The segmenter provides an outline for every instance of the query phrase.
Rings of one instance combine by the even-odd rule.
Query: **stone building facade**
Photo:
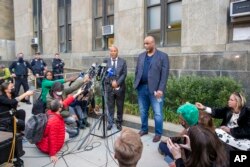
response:
[[[170,60],[171,73],[177,76],[190,75],[219,76],[230,76],[242,83],[248,95],[250,92],[250,14],[235,17],[230,15],[230,2],[240,2],[237,0],[128,0],[55,0],[51,1],[45,0],[13,0],[14,10],[15,34],[15,44],[16,52],[24,52],[27,58],[31,58],[36,49],[41,51],[46,59],[51,59],[56,52],[60,52],[62,58],[65,60],[67,68],[80,70],[88,68],[92,62],[101,62],[103,58],[108,56],[107,47],[113,43],[119,48],[119,54],[127,60],[128,68],[133,73],[138,53],[143,52],[143,39],[147,34],[155,35],[159,49],[168,53]],[[101,31],[101,26],[113,24],[114,35],[109,36],[100,36]],[[39,47],[31,45],[31,39],[38,37]],[[246,1],[245,7],[247,8],[248,2]]]
[[[14,18],[13,5],[13,1],[11,0],[1,0],[0,3],[0,44],[0,60],[5,59],[12,57],[15,53],[15,43],[14,38],[15,40],[14,25]]]

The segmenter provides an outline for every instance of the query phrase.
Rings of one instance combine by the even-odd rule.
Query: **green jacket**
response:
[[[49,91],[55,82],[59,82],[63,84],[64,82],[65,84],[65,79],[60,79],[52,81],[53,80],[43,79],[42,82],[42,87],[41,85],[42,89],[42,93],[41,98],[44,103],[46,103],[46,97],[49,92]]]
[[[5,80],[9,79],[11,75],[9,68],[2,68],[4,69],[0,69],[0,79],[3,80],[1,79]]]
[[[84,83],[82,79],[78,80],[75,80],[77,81],[73,82],[71,86],[65,85],[64,84],[64,88],[62,96],[63,100],[70,94],[74,92],[76,90],[80,88]],[[50,105],[51,101],[55,99],[54,97],[51,97],[49,93],[48,93],[46,97],[46,109],[50,109]],[[70,114],[68,108],[64,108],[62,112],[61,113],[61,114],[64,118],[70,116]]]

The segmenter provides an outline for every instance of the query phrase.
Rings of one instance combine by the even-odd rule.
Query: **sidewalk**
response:
[[[80,131],[80,135],[76,138],[72,139],[65,144],[63,148],[59,154],[61,157],[55,166],[62,167],[80,167],[78,166],[87,167],[117,167],[118,163],[114,158],[114,152],[113,145],[115,140],[119,133],[116,134],[104,139],[92,135],[88,136],[87,135],[90,129],[88,128]],[[140,167],[166,167],[167,165],[164,160],[164,157],[158,153],[158,143],[153,143],[152,141],[154,134],[150,133],[141,138],[143,143],[143,151],[142,156],[137,166]],[[24,140],[23,142],[23,146],[26,153],[23,157],[21,157],[24,161],[24,166],[27,167],[46,167],[44,166],[52,167],[49,157],[38,150],[34,144],[31,144]],[[136,131],[139,131],[135,128],[138,127],[140,123],[140,118],[136,116],[124,115],[124,129],[127,125],[127,127],[132,128]],[[167,134],[173,134],[177,133],[182,130],[181,126],[173,124],[168,123],[164,123],[164,129]],[[31,115],[31,109],[32,105],[28,105],[24,103],[20,103],[20,107],[26,111],[26,121]],[[97,125],[92,133],[98,135],[102,135],[102,124],[99,130]],[[93,126],[96,121],[97,120],[93,118],[89,118],[89,121]],[[80,150],[77,149],[82,143],[85,137],[88,137],[86,141],[80,149]],[[151,127],[154,123],[153,120],[149,120],[149,124]],[[111,131],[111,133],[117,131],[116,127],[114,126]]]

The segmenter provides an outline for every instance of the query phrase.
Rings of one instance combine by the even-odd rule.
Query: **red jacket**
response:
[[[47,113],[49,118],[44,132],[42,140],[36,144],[38,148],[39,149],[43,152],[49,154],[50,156],[54,156],[62,147],[64,143],[65,135],[65,129],[64,120],[61,115],[54,112],[50,112],[52,111],[50,109]]]
[[[36,143],[36,145],[41,151],[50,155],[50,156],[54,156],[62,147],[64,143],[65,137],[65,126],[63,117],[61,115],[51,111],[52,110],[48,110],[47,112],[48,116],[48,120],[43,136],[42,140],[40,142]],[[63,101],[63,105],[66,106],[70,104],[74,100],[73,96],[68,96],[68,98]]]

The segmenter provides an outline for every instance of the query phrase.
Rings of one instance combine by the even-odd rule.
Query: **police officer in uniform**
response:
[[[28,79],[28,69],[30,69],[33,73],[33,70],[29,62],[24,60],[23,57],[24,56],[23,53],[18,53],[17,57],[18,59],[18,60],[13,62],[9,67],[10,72],[12,73],[12,77],[16,78],[15,79],[15,96],[18,96],[21,85],[23,86],[24,92],[28,91],[29,90]],[[28,104],[31,104],[29,100],[30,99],[26,99],[26,101],[24,101]]]
[[[63,75],[57,75],[59,74],[63,74],[64,70],[64,68],[63,70],[65,64],[63,60],[61,58],[60,60],[59,53],[57,53],[56,52],[55,57],[52,61],[52,68],[54,75],[54,80],[61,79],[63,79]]]
[[[41,57],[40,52],[36,52],[35,54],[35,58],[33,60],[32,58],[31,64],[34,74],[36,78],[37,86],[37,88],[40,88],[41,86],[42,81],[44,74],[47,69],[47,65]]]

